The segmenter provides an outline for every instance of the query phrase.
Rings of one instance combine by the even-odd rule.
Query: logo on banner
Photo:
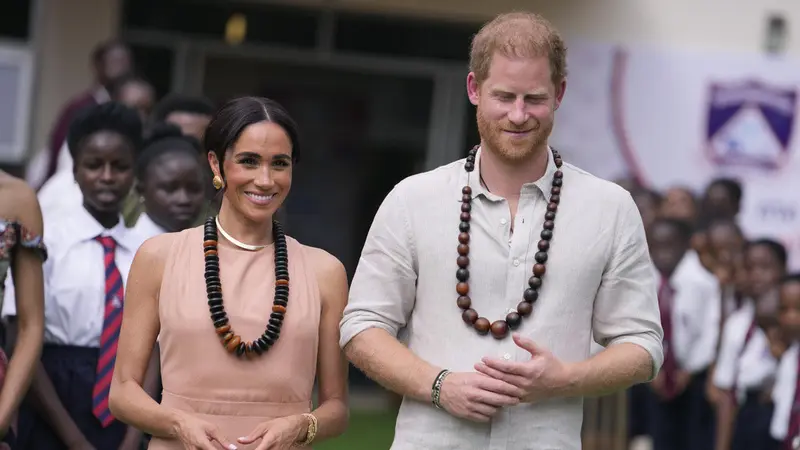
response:
[[[756,81],[747,81],[738,83],[711,83],[707,118],[706,143],[707,152],[712,160],[719,165],[741,165],[778,168],[789,153],[796,112],[797,90],[772,86]]]

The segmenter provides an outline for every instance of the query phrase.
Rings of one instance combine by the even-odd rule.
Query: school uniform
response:
[[[800,449],[800,394],[798,372],[798,367],[800,363],[800,345],[796,341],[785,351],[780,360],[777,371],[772,396],[774,404],[774,411],[770,428],[770,434],[776,440],[782,443],[781,450]]]
[[[675,392],[666,400],[650,392],[648,417],[650,432],[655,450],[707,450],[713,447],[715,428],[715,415],[706,398],[705,389],[709,368],[715,358],[719,334],[720,308],[720,289],[716,278],[704,269],[696,252],[690,250],[684,256],[668,280],[660,276],[659,301],[664,337],[665,360],[661,372],[667,391],[672,387],[677,371],[685,371],[691,373],[691,380],[683,392]]]
[[[139,238],[143,241],[168,232],[165,229],[158,225],[151,219],[147,213],[142,213],[139,217],[135,224],[132,228],[132,232],[138,235]]]
[[[739,407],[734,426],[731,450],[767,450],[775,448],[774,441],[770,436],[770,427],[773,411],[773,402],[764,400],[764,390],[768,389],[774,379],[777,368],[777,362],[770,352],[769,342],[766,334],[756,323],[756,304],[748,298],[740,309],[732,313],[724,325],[720,348],[713,380],[714,385],[721,389],[731,391],[735,401]]]
[[[41,360],[63,405],[84,435],[96,449],[118,449],[126,431],[126,425],[112,417],[108,408],[108,391],[115,358],[124,298],[124,288],[133,257],[142,240],[123,225],[122,218],[113,229],[104,229],[83,207],[52,217],[45,225],[44,241],[49,250],[49,258],[43,267],[44,277],[45,321],[44,345]],[[53,450],[66,448],[48,424],[27,403],[20,407],[17,442],[20,449]],[[3,301],[2,317],[15,316],[15,301]],[[13,299],[13,285],[6,285],[6,300]]]

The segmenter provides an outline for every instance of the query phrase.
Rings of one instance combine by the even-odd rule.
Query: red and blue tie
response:
[[[100,421],[103,427],[109,426],[114,420],[109,408],[109,392],[116,356],[117,346],[122,320],[122,308],[124,296],[122,277],[115,263],[115,252],[117,244],[113,238],[106,236],[100,236],[95,239],[103,246],[105,269],[105,296],[104,319],[100,342],[96,375],[96,379],[93,390],[93,413]]]

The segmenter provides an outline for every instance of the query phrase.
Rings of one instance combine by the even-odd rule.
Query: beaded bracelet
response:
[[[432,402],[435,407],[441,409],[440,398],[441,388],[443,384],[444,380],[451,372],[445,368],[438,374],[433,383],[431,392]]]
[[[311,444],[314,440],[316,436],[318,428],[318,422],[316,417],[312,414],[308,413],[301,414],[308,420],[308,426],[306,438],[300,445],[307,446]]]

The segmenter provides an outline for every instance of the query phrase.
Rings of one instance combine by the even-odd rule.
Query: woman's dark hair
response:
[[[651,226],[651,230],[661,226],[672,228],[678,235],[682,242],[690,243],[694,230],[691,224],[684,220],[668,218],[662,218],[655,219]]]
[[[781,285],[793,283],[800,283],[800,272],[796,272],[798,273],[792,273],[788,274],[783,277],[782,278],[779,284]]]
[[[158,103],[154,109],[152,115],[152,119],[159,122],[164,121],[171,113],[178,112],[182,112],[210,116],[214,115],[216,109],[213,103],[209,99],[199,96],[193,96],[182,94],[169,94]]]
[[[141,150],[143,126],[138,113],[134,109],[114,101],[87,107],[79,111],[69,127],[67,142],[70,154],[76,161],[81,149],[81,144],[92,134],[102,131],[111,131],[119,134],[129,141],[134,150],[134,157]]]
[[[184,135],[178,126],[164,122],[155,124],[150,128],[141,153],[136,162],[135,175],[138,181],[142,181],[146,179],[148,169],[152,163],[158,160],[161,156],[169,154],[185,154],[199,160],[199,156],[201,153],[200,143],[192,137]]]
[[[222,166],[226,152],[233,147],[245,128],[255,123],[264,122],[274,123],[282,128],[288,136],[292,145],[292,158],[295,163],[299,161],[300,152],[299,139],[297,125],[282,106],[273,100],[262,97],[241,97],[229,101],[220,108],[213,116],[206,130],[204,140],[204,148],[214,152],[220,164],[220,172],[223,177]]]
[[[786,268],[788,260],[788,253],[784,245],[773,239],[763,238],[748,242],[746,245],[746,249],[758,246],[766,247],[778,261],[781,267]]]
[[[706,189],[706,193],[712,188],[718,186],[726,190],[736,205],[739,205],[742,199],[743,193],[742,185],[738,180],[731,178],[718,178],[711,181]]]

